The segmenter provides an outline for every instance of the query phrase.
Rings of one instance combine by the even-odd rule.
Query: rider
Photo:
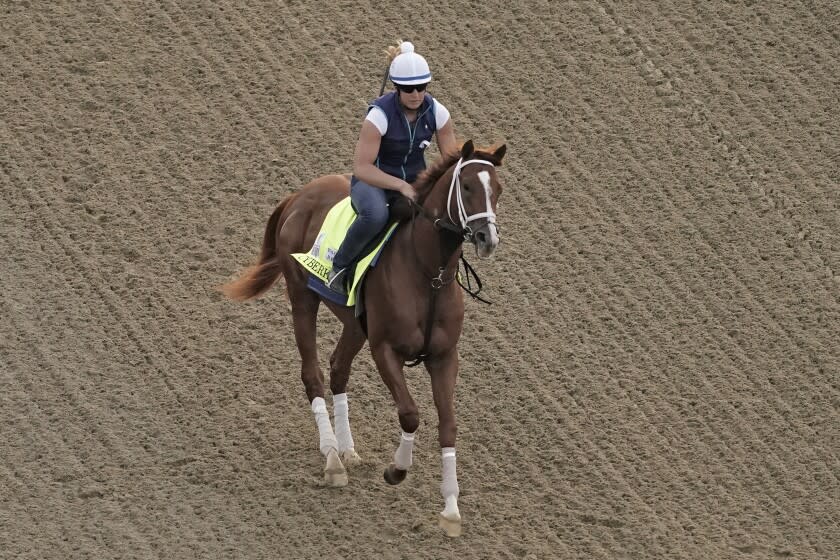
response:
[[[452,153],[457,149],[453,124],[448,110],[424,90],[431,80],[431,73],[425,58],[415,52],[412,42],[402,42],[399,46],[389,48],[390,65],[388,74],[396,89],[374,100],[369,106],[355,150],[351,186],[351,200],[357,215],[344,240],[334,257],[332,269],[328,276],[327,287],[340,294],[346,294],[348,270],[364,248],[387,225],[389,214],[388,205],[401,194],[413,200],[417,197],[415,190],[411,184],[426,166],[424,154],[436,132],[440,154]]]

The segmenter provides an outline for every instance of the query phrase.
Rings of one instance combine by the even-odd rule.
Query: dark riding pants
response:
[[[346,237],[333,259],[333,268],[337,270],[348,266],[361,257],[361,252],[388,223],[389,213],[389,203],[393,202],[401,194],[396,191],[374,187],[353,177],[351,181],[351,200],[354,208],[358,215],[349,229]]]

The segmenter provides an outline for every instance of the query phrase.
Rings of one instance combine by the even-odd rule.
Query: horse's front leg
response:
[[[443,355],[434,357],[426,362],[426,367],[430,375],[434,401],[438,412],[439,423],[438,427],[442,464],[442,474],[441,491],[445,504],[444,510],[440,514],[439,523],[449,537],[461,536],[461,517],[458,506],[459,489],[456,471],[456,457],[455,446],[457,431],[454,402],[454,395],[458,369],[458,356],[456,348],[452,348]]]
[[[406,478],[407,472],[412,463],[412,456],[415,433],[419,424],[419,416],[418,409],[408,390],[403,371],[403,361],[389,344],[382,343],[372,349],[373,356],[382,379],[390,391],[397,407],[399,421],[402,431],[399,445],[394,456],[394,462],[385,469],[384,476],[387,483],[394,485],[399,484]]]

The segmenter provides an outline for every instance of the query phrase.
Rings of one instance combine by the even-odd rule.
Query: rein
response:
[[[450,278],[445,279],[446,264],[452,254],[459,249],[464,241],[474,241],[473,237],[474,233],[469,226],[469,222],[486,216],[489,223],[495,224],[495,215],[490,208],[488,199],[487,211],[479,214],[467,215],[462,199],[459,176],[461,168],[470,163],[479,163],[495,166],[492,162],[477,159],[464,162],[460,158],[455,167],[447,199],[447,207],[448,221],[432,216],[426,209],[415,202],[411,201],[413,210],[411,218],[411,243],[414,250],[415,260],[419,265],[424,275],[430,282],[430,292],[423,346],[413,361],[404,363],[408,367],[414,367],[426,361],[430,356],[428,352],[436,309],[436,300],[441,289],[457,280],[459,286],[472,297],[486,304],[491,303],[477,295],[482,290],[482,283],[472,266],[464,258],[462,249],[458,259],[463,262],[467,287],[462,283],[458,274],[460,266],[456,265],[456,269]],[[417,252],[417,247],[414,238],[415,221],[418,214],[432,223],[435,229],[452,233],[459,239],[451,250],[447,250],[447,237],[443,235],[439,236],[441,253],[444,257],[444,266],[438,268],[437,277],[427,271]],[[458,215],[461,226],[455,224],[451,216],[451,204],[453,191],[457,192]],[[476,281],[477,289],[472,291],[471,275]]]
[[[412,239],[412,243],[415,248],[415,258],[419,264],[423,267],[422,263],[416,253],[416,246],[413,242],[414,230],[414,221],[417,214],[433,223],[434,227],[439,230],[448,231],[465,240],[470,240],[472,236],[472,231],[468,228],[460,228],[454,224],[435,217],[431,215],[421,206],[412,201],[411,204],[415,211],[412,215],[411,233]],[[486,300],[478,295],[483,288],[483,284],[474,269],[462,254],[459,258],[464,268],[464,277],[467,283],[463,284],[460,276],[456,271],[454,278],[462,289],[473,298],[486,304],[492,304],[492,302]],[[439,269],[439,276],[434,278],[424,269],[424,273],[429,280],[436,280],[441,277],[445,269]],[[472,285],[473,279],[476,284],[476,288],[473,292]],[[447,283],[451,283],[451,278]]]

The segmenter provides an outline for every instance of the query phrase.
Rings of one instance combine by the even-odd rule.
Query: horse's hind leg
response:
[[[302,361],[301,370],[301,377],[314,414],[320,437],[319,447],[322,454],[326,457],[325,480],[332,486],[345,486],[348,481],[346,471],[339,457],[337,440],[332,427],[324,398],[324,380],[318,361],[316,342],[316,327],[319,298],[304,286],[289,282],[287,286],[292,309],[295,338]]]
[[[352,361],[364,345],[366,338],[364,333],[356,320],[352,319],[344,323],[344,327],[338,343],[330,358],[330,387],[333,394],[335,429],[339,453],[345,465],[350,466],[361,463],[361,459],[356,452],[349,424],[349,404],[346,390],[350,373]]]

